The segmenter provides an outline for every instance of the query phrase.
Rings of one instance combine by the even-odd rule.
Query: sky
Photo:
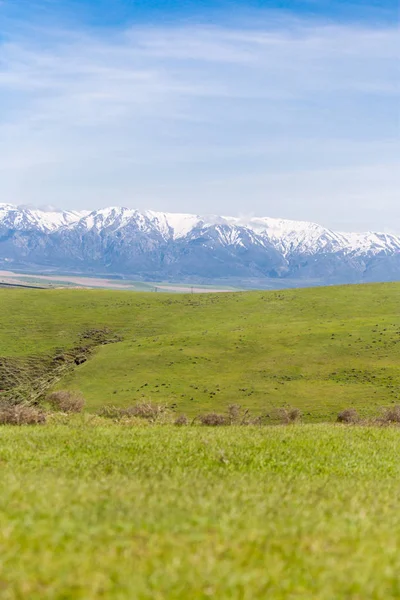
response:
[[[376,230],[400,234],[400,49],[398,0],[271,0],[223,1],[189,0],[0,0],[0,201],[41,207],[52,206],[64,209],[93,209],[112,206],[203,214],[265,216],[312,221],[342,231]]]

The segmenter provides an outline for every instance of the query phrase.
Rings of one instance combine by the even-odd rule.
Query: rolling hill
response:
[[[38,290],[0,289],[0,396],[14,397],[35,391],[36,397],[52,388],[82,390],[89,410],[96,410],[106,404],[125,406],[144,399],[176,406],[176,412],[192,415],[211,410],[219,411],[236,402],[256,413],[268,413],[286,404],[299,407],[308,421],[333,420],[341,408],[353,407],[367,415],[400,400],[400,283],[317,288],[279,292],[254,292],[196,295],[179,295],[83,290]]]

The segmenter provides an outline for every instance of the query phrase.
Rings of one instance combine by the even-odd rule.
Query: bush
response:
[[[180,415],[175,419],[174,424],[174,425],[179,426],[187,426],[189,423],[189,421],[186,415]]]
[[[85,401],[83,397],[79,392],[61,391],[57,391],[50,394],[47,399],[53,409],[56,410],[67,413],[69,412],[78,413],[82,412],[85,404]]]
[[[155,404],[151,402],[142,402],[127,408],[123,408],[112,406],[104,406],[99,412],[99,416],[116,420],[135,418],[144,419],[150,422],[155,422],[170,415],[168,406],[164,405]]]
[[[200,415],[199,419],[201,424],[205,426],[223,426],[228,424],[229,423],[227,417],[221,414],[213,413],[207,413],[209,414]]]
[[[127,409],[128,413],[128,416],[141,418],[153,422],[157,421],[161,417],[166,415],[169,411],[168,406],[155,404],[151,402],[143,402],[137,404],[129,409]]]
[[[302,414],[301,410],[295,407],[286,407],[288,408],[283,408],[279,409],[278,413],[283,423],[288,424],[296,423],[297,422],[301,421],[302,415]]]
[[[384,413],[381,422],[386,423],[400,423],[400,406],[396,404],[396,406],[391,407],[384,410]]]
[[[101,417],[103,418],[117,420],[121,419],[123,416],[122,412],[123,414],[124,409],[122,409],[113,405],[103,405],[99,410],[97,414]]]
[[[46,423],[46,414],[35,407],[23,404],[18,404],[16,405],[4,405],[0,406],[0,425],[34,425]]]
[[[338,413],[337,418],[337,422],[349,424],[356,423],[360,420],[359,416],[356,410],[354,409],[346,409]]]
[[[241,406],[237,404],[232,404],[228,406],[227,413],[227,418],[228,420],[230,425],[239,424],[241,420],[242,410]]]

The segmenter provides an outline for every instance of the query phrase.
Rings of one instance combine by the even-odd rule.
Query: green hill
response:
[[[43,391],[51,387],[82,390],[89,409],[95,410],[105,404],[128,405],[143,399],[176,404],[176,410],[191,415],[210,410],[218,411],[235,402],[255,412],[264,412],[288,404],[301,408],[308,421],[333,419],[341,408],[354,407],[363,414],[376,413],[377,408],[400,400],[400,283],[267,292],[179,295],[83,290],[40,290],[0,289],[0,394],[8,396],[32,389]]]

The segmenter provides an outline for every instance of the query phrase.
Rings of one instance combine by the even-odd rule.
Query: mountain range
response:
[[[202,216],[137,210],[119,207],[111,207],[90,212],[43,210],[0,203],[0,267],[4,269],[63,272],[115,276],[152,281],[230,282],[248,287],[283,287],[396,280],[400,279],[400,236],[382,233],[350,233],[336,232],[314,223],[259,217]]]

